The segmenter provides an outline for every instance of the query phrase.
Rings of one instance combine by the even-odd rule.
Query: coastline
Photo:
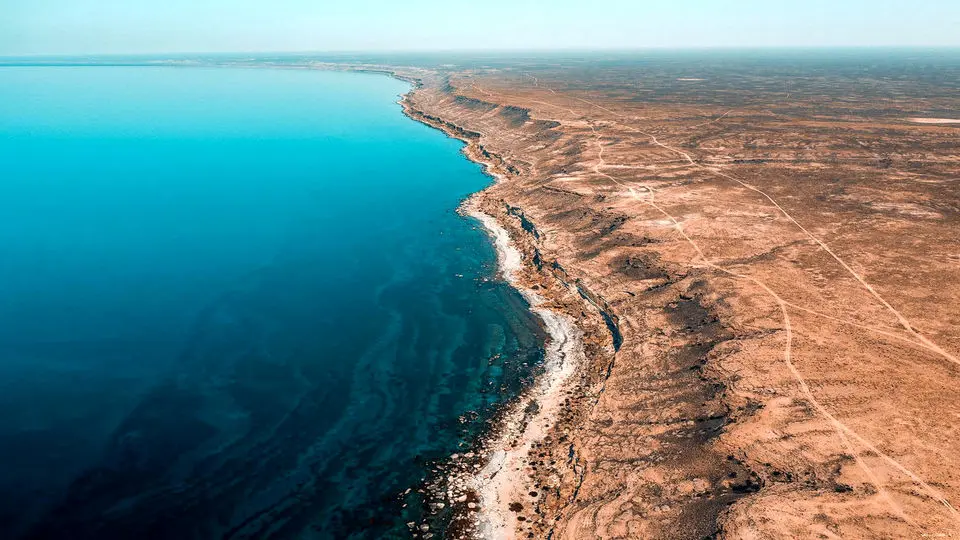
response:
[[[480,165],[493,183],[464,201],[458,212],[477,220],[489,237],[497,253],[498,271],[505,281],[517,290],[529,304],[529,309],[540,318],[549,337],[545,344],[544,369],[527,390],[507,405],[480,443],[480,461],[460,464],[459,470],[468,472],[452,476],[453,482],[446,489],[447,497],[462,493],[458,500],[468,505],[460,511],[466,513],[461,532],[470,537],[498,540],[516,538],[522,516],[518,517],[518,509],[535,493],[532,478],[528,473],[530,453],[558,423],[564,398],[571,393],[577,371],[586,365],[583,329],[575,317],[548,305],[563,300],[544,297],[545,289],[529,283],[521,275],[527,271],[536,271],[535,265],[518,248],[507,227],[495,214],[482,209],[485,196],[492,187],[503,182],[510,171],[502,158],[483,149],[478,143],[481,134],[467,131],[449,122],[430,116],[415,108],[408,99],[423,85],[419,79],[379,70],[411,84],[413,88],[398,101],[406,116],[465,143],[462,153],[466,158]],[[578,298],[585,309],[599,309],[581,294]],[[568,285],[564,283],[565,292],[572,293]],[[453,455],[454,462],[462,456]]]
[[[480,165],[492,183],[465,200],[458,210],[462,215],[476,220],[488,236],[497,254],[498,274],[526,300],[530,311],[538,317],[549,337],[544,346],[543,371],[517,396],[504,404],[479,439],[473,453],[451,455],[446,465],[433,471],[443,475],[426,489],[430,503],[423,505],[435,512],[445,507],[454,513],[449,526],[463,536],[489,538],[514,538],[523,518],[510,506],[520,501],[528,506],[532,475],[528,475],[529,453],[556,423],[573,376],[585,361],[584,332],[577,317],[559,308],[575,299],[579,309],[592,310],[596,307],[580,296],[575,286],[558,280],[563,298],[552,297],[549,287],[537,287],[537,276],[524,275],[529,271],[535,271],[531,250],[519,247],[515,241],[518,227],[504,221],[518,219],[505,211],[501,216],[483,207],[490,188],[505,181],[507,176],[515,173],[499,155],[487,151],[479,144],[480,134],[465,130],[454,124],[416,110],[408,99],[424,85],[419,77],[376,67],[317,64],[301,66],[267,66],[272,69],[312,69],[386,75],[409,84],[410,88],[398,102],[408,118],[438,130],[464,143],[462,154],[471,161]],[[423,523],[407,524],[413,534],[424,538],[435,537],[436,532]],[[262,66],[229,66],[257,68]]]
[[[481,221],[499,245],[501,263],[513,273],[506,276],[521,293],[525,289],[544,300],[530,302],[531,309],[546,309],[570,324],[560,331],[577,337],[576,368],[553,365],[557,378],[547,372],[535,381],[528,392],[509,405],[479,446],[482,463],[453,461],[457,489],[446,491],[447,499],[469,501],[458,538],[576,538],[593,535],[608,512],[620,512],[622,488],[608,501],[597,496],[611,485],[649,485],[649,492],[635,503],[656,520],[632,521],[630,526],[684,537],[723,536],[729,507],[764,483],[745,463],[745,456],[714,441],[724,427],[737,422],[744,407],[730,400],[724,376],[707,365],[714,352],[733,336],[721,321],[716,299],[705,289],[699,273],[656,263],[642,272],[666,280],[659,286],[626,293],[585,277],[580,246],[571,246],[556,221],[544,217],[538,201],[519,195],[535,173],[523,158],[501,156],[502,140],[486,132],[488,114],[497,111],[505,133],[528,125],[528,135],[541,144],[560,123],[550,119],[530,118],[525,110],[456,94],[442,77],[428,74],[400,101],[406,115],[464,142],[463,155],[482,166],[496,182],[472,196],[462,208]],[[650,400],[650,419],[637,421],[633,396],[638,385]],[[604,231],[616,231],[623,221],[589,209],[564,208],[558,211],[610,220]],[[612,472],[596,461],[605,451],[599,444],[624,449]],[[638,473],[629,463],[650,460],[658,472]],[[581,197],[562,189],[547,187],[548,197]],[[625,310],[624,298],[636,299],[636,311]],[[626,236],[626,242],[655,243],[660,241]],[[607,197],[598,195],[594,202],[603,205]],[[608,298],[620,301],[615,312]],[[611,414],[625,421],[617,425]],[[593,222],[590,231],[604,226]]]
[[[344,512],[340,515],[348,515],[343,521],[350,520],[341,530],[351,529],[359,531],[370,524],[370,528],[376,530],[374,527],[383,527],[384,522],[389,521],[391,526],[395,525],[398,529],[404,525],[398,520],[404,513],[396,511],[401,503],[410,502],[410,514],[419,513],[421,509],[420,500],[416,494],[401,502],[391,501],[390,497],[402,490],[404,486],[412,486],[421,480],[419,474],[421,469],[425,470],[435,463],[444,463],[452,452],[457,451],[458,427],[456,415],[463,412],[470,413],[481,408],[472,406],[482,402],[485,408],[487,403],[497,395],[506,396],[515,396],[518,389],[524,389],[530,385],[528,374],[531,370],[510,368],[505,370],[506,362],[496,362],[497,357],[503,358],[518,359],[517,363],[523,361],[524,365],[539,366],[542,355],[540,350],[544,341],[544,336],[541,330],[542,326],[536,316],[530,313],[524,302],[520,300],[519,295],[508,290],[509,286],[498,279],[496,283],[483,285],[477,280],[471,279],[475,276],[488,278],[492,276],[492,254],[486,246],[487,239],[480,236],[474,222],[456,215],[451,215],[451,211],[460,203],[462,194],[473,192],[489,184],[490,180],[487,176],[479,176],[475,167],[468,163],[461,161],[461,157],[450,151],[455,148],[459,150],[460,145],[448,140],[444,143],[443,137],[432,130],[421,129],[417,124],[407,124],[408,119],[396,115],[396,109],[393,105],[395,99],[392,95],[398,92],[404,92],[408,89],[408,85],[400,85],[395,82],[391,84],[389,79],[385,79],[381,77],[366,77],[379,88],[385,87],[394,89],[386,95],[382,92],[372,95],[369,99],[376,99],[376,105],[381,108],[388,123],[384,125],[373,123],[378,129],[389,129],[393,126],[399,126],[409,133],[414,132],[416,141],[422,139],[436,143],[439,138],[437,153],[427,154],[423,157],[430,157],[429,165],[433,166],[438,163],[452,162],[456,166],[455,173],[467,173],[463,176],[470,181],[466,188],[453,195],[439,198],[439,208],[429,207],[425,205],[415,206],[411,205],[407,208],[415,208],[419,211],[430,210],[436,210],[443,220],[440,227],[442,235],[455,229],[447,225],[454,225],[456,231],[462,231],[462,235],[454,237],[459,241],[453,242],[450,234],[444,239],[447,246],[454,247],[458,250],[464,245],[464,250],[471,249],[468,255],[471,266],[470,270],[476,269],[476,273],[470,271],[468,279],[458,279],[464,276],[460,274],[453,274],[452,269],[448,272],[442,263],[442,259],[423,258],[419,259],[427,266],[432,266],[446,275],[440,277],[458,284],[458,292],[464,293],[457,299],[462,298],[464,303],[468,303],[471,310],[476,306],[488,311],[505,313],[501,319],[488,318],[482,319],[478,318],[468,319],[462,317],[456,320],[474,321],[478,323],[472,328],[493,329],[480,337],[489,338],[482,341],[478,339],[473,342],[485,345],[484,349],[474,348],[466,348],[462,349],[471,355],[471,364],[478,367],[478,372],[483,376],[489,378],[482,381],[483,383],[490,382],[489,386],[484,384],[475,395],[488,394],[477,399],[471,403],[467,403],[467,410],[463,411],[445,406],[451,402],[455,405],[459,405],[459,402],[445,401],[430,402],[429,405],[443,414],[434,414],[432,418],[428,417],[426,421],[423,420],[424,415],[418,414],[405,414],[406,418],[396,418],[397,422],[391,427],[388,423],[391,417],[387,414],[392,408],[401,412],[410,411],[418,413],[421,409],[412,407],[401,410],[400,406],[395,407],[391,401],[398,403],[405,407],[407,403],[416,403],[416,399],[406,399],[411,395],[399,393],[394,394],[387,391],[376,393],[376,399],[367,400],[359,399],[351,399],[347,402],[346,409],[352,418],[357,418],[363,420],[362,429],[369,429],[365,433],[373,432],[368,428],[373,427],[379,428],[379,424],[386,425],[390,428],[394,426],[400,426],[399,430],[394,432],[390,438],[384,442],[377,441],[377,453],[383,448],[389,449],[394,443],[401,447],[407,447],[402,450],[409,455],[400,454],[404,461],[396,460],[397,467],[385,466],[391,463],[377,455],[379,462],[373,461],[374,466],[368,469],[365,465],[363,470],[370,470],[381,476],[370,476],[373,480],[359,474],[348,473],[350,480],[363,487],[367,485],[375,487],[369,490],[377,489],[379,492],[376,500],[371,497],[371,504],[362,510],[364,512],[368,511],[378,513],[388,518],[383,520],[363,519],[367,517],[358,510],[351,515]],[[334,448],[335,443],[327,443],[325,439],[319,439],[321,442],[312,447],[313,439],[306,441],[306,437],[311,433],[310,428],[301,426],[294,435],[288,435],[279,429],[275,433],[284,435],[275,439],[271,437],[265,439],[266,451],[274,452],[278,455],[281,451],[281,445],[286,445],[289,439],[297,439],[297,435],[303,435],[297,442],[302,439],[308,449],[321,448],[325,451],[316,453],[326,461],[321,462],[334,464],[322,471],[332,470],[337,471],[336,467],[343,463],[353,466],[353,455],[346,458],[337,455],[334,450],[339,451],[340,447],[348,454],[358,447],[368,451],[362,444],[355,445],[349,444],[339,444],[338,448]],[[358,382],[349,384],[363,385],[362,391],[367,395],[373,395],[381,389],[377,387],[383,380],[383,388],[390,390],[402,385],[404,381],[392,375],[384,375],[385,372],[372,369],[372,362],[367,358],[373,358],[375,354],[371,353],[368,357],[359,357],[360,362],[354,363],[348,363],[352,372],[346,375]],[[411,347],[409,357],[413,360],[412,364],[418,366],[413,372],[408,371],[412,377],[420,379],[416,382],[426,381],[418,386],[418,391],[428,398],[440,394],[444,387],[453,390],[448,394],[458,396],[473,396],[472,389],[467,389],[472,393],[462,392],[456,392],[463,386],[439,386],[433,383],[436,379],[426,378],[433,374],[425,368],[430,367],[420,360],[428,356],[430,351],[424,353],[422,349],[418,350]],[[251,512],[248,520],[247,515],[238,513],[244,520],[227,532],[231,534],[247,534],[272,518],[270,512],[273,507],[268,507],[268,511],[261,514]],[[394,180],[392,189],[397,196],[392,200],[399,201],[406,201],[401,195],[413,189],[408,185],[408,178],[424,174],[422,170],[418,171],[416,166],[412,166],[402,174],[393,175]],[[386,340],[391,338],[383,336],[389,336],[397,332],[397,327],[390,324],[380,325],[381,319],[371,319],[371,326],[374,331],[365,334],[378,336],[376,340]],[[346,433],[352,430],[351,426],[339,418],[333,416],[334,412],[332,408],[324,418],[333,418],[336,422],[326,433],[336,434],[336,439],[331,435],[330,440],[350,440],[345,437],[341,438],[341,433]],[[447,326],[433,325],[428,327],[424,324],[424,334],[429,332],[446,340],[446,336],[451,336],[455,339],[460,339],[456,332],[458,329]],[[318,473],[311,476],[304,490],[312,489],[314,477],[317,483],[326,481],[335,482],[347,489],[354,489],[352,483],[342,483],[332,475],[326,477]],[[375,244],[392,237],[388,235],[379,234],[371,236],[373,244],[364,247],[371,249],[364,249],[369,253],[391,253],[386,246],[380,247]],[[140,406],[137,406],[128,418],[132,419],[128,428],[127,420],[120,426],[119,430],[138,429],[143,425],[139,419],[142,417]],[[428,453],[424,452],[424,458],[419,454],[413,456],[413,452],[423,447],[413,445],[419,443],[421,438],[432,442],[439,440],[444,442],[436,444],[433,448],[439,446],[439,450]],[[449,177],[433,176],[425,189],[438,189],[438,191],[447,191],[447,186],[445,182]],[[503,307],[497,308],[496,304],[491,305],[490,300],[482,300],[482,304],[470,302],[476,297],[480,297],[478,291],[481,287],[488,298],[501,298],[510,301],[501,303]],[[418,476],[403,480],[402,484],[395,484],[391,482],[395,477],[400,475],[395,471],[404,471],[408,468],[416,467]],[[277,483],[287,482],[292,475],[301,478],[305,476],[298,471],[294,474],[286,474],[282,471],[277,474],[262,474],[260,478],[267,477],[271,482],[273,478],[278,478]],[[397,295],[391,300],[398,302],[402,299],[414,298],[418,301],[430,301],[434,299],[427,292],[414,290],[415,295],[408,297]],[[377,306],[371,309],[369,305],[361,303],[361,300],[350,298],[350,290],[343,290],[343,294],[347,296],[350,301],[350,305],[355,305],[364,313],[369,313],[375,310]],[[319,508],[323,511],[340,512],[340,501],[332,501],[317,505],[314,509]],[[417,237],[431,238],[430,232],[434,232],[437,220],[431,220],[425,229],[417,230]],[[490,423],[484,422],[473,422],[469,431],[464,427],[463,432],[471,435],[463,435],[464,440],[468,437],[475,440],[472,429],[474,425],[479,429],[486,430]],[[90,485],[97,489],[102,485],[99,477],[92,478],[87,485],[86,477],[81,477],[77,485],[83,486]],[[96,497],[91,497],[90,506],[109,504],[109,500],[98,492]],[[512,344],[498,343],[494,341],[498,336],[493,332],[500,331],[511,339],[516,341]],[[494,384],[505,378],[499,373],[506,373],[511,383],[512,389],[508,392],[503,391],[504,385]],[[244,503],[240,511],[246,512],[250,508],[258,510],[259,499]],[[283,369],[286,365],[274,365],[270,365],[270,371],[282,376],[287,374]],[[147,444],[156,435],[156,430],[151,431],[153,424],[144,428]],[[364,287],[365,290],[376,292],[370,297],[375,297],[378,301],[383,292],[383,288],[370,288]],[[388,349],[380,341],[371,344],[370,350],[374,351]],[[433,429],[419,431],[424,435],[417,434],[407,439],[406,434],[414,433],[423,424]],[[523,346],[524,357],[514,356],[506,351],[515,351],[518,346]],[[327,275],[323,272],[312,269],[311,275],[320,280]],[[427,304],[423,311],[428,318],[433,315],[432,304]],[[516,331],[520,325],[530,328],[527,334],[520,334]],[[246,73],[245,76],[258,77],[262,75],[273,75],[273,73]],[[313,425],[313,429],[325,429],[325,425],[314,422],[307,422]],[[216,453],[219,457],[221,455],[227,458],[233,458],[234,454],[230,454],[225,451]],[[379,161],[381,158],[375,153],[365,151],[364,155],[371,156]],[[74,514],[70,514],[63,520],[68,523],[74,522]],[[313,92],[316,90],[308,86],[298,86],[306,92]],[[71,507],[80,508],[78,514],[87,506],[79,504],[70,504]],[[350,227],[350,220],[342,219],[338,221],[346,227]],[[332,488],[322,490],[323,493],[339,493]],[[177,377],[189,377],[190,373],[188,369],[182,376],[178,371]],[[363,245],[358,242],[352,242],[347,249],[351,249],[355,246]],[[415,245],[419,247],[420,243],[414,244],[394,243],[395,246]],[[391,309],[389,323],[395,322],[394,313]],[[292,491],[291,499],[299,496],[300,491]],[[293,503],[282,508],[283,512],[294,507]],[[379,279],[382,274],[376,273],[371,273],[374,279]],[[135,452],[141,447],[138,443],[131,446]],[[243,482],[245,478],[237,477],[233,481],[238,483]],[[344,340],[353,335],[347,332],[343,332]],[[353,212],[351,207],[342,207],[345,212]],[[354,118],[358,116],[358,111],[349,111]],[[430,253],[418,252],[418,256],[433,255]],[[364,79],[364,77],[358,77],[351,75],[343,76],[358,79]],[[433,418],[442,418],[442,423],[434,422]],[[279,405],[272,410],[284,412]],[[443,283],[439,278],[438,280],[424,283]],[[299,409],[294,409],[290,416],[295,416]],[[300,489],[304,482],[298,482],[296,489]],[[411,424],[416,423],[420,425],[409,425],[405,423],[409,418]],[[467,339],[473,339],[469,336],[460,343],[467,343]],[[231,517],[225,510],[221,515]],[[267,516],[263,521],[259,521],[261,515]],[[346,155],[345,153],[339,152],[331,155]],[[263,189],[271,190],[274,186],[267,186]],[[194,387],[192,385],[186,392],[192,392]],[[153,401],[143,401],[148,405],[152,405]],[[167,437],[171,441],[176,441],[176,437]],[[248,490],[244,495],[257,492]],[[393,285],[397,281],[391,281],[386,285]],[[381,283],[375,281],[374,285],[380,287]],[[539,339],[530,339],[529,336],[537,336]],[[488,353],[498,353],[491,358]],[[161,389],[166,390],[166,386],[158,385]],[[262,462],[271,463],[266,457]],[[437,251],[441,256],[446,254],[442,251]],[[351,313],[346,310],[341,310],[340,313]],[[470,313],[466,310],[462,310],[458,313]],[[240,345],[246,344],[240,337]],[[174,496],[172,504],[178,504]],[[299,377],[292,377],[296,381],[300,381]],[[286,77],[286,74],[280,73],[280,77]],[[449,304],[457,307],[463,304],[456,304]],[[235,336],[229,336],[232,343]],[[147,410],[152,413],[155,409],[151,408]],[[453,253],[452,248],[445,253]],[[365,406],[371,413],[364,411]],[[350,280],[344,280],[349,283],[355,283]],[[352,500],[343,505],[352,504]],[[306,296],[302,301],[309,301]],[[389,481],[382,481],[386,476]],[[320,512],[313,511],[314,516]],[[386,475],[397,475],[391,478]],[[457,343],[458,348],[464,346]],[[259,381],[255,377],[254,384]],[[232,526],[234,522],[225,524]],[[310,229],[315,230],[311,223]],[[289,396],[281,395],[282,399]],[[200,322],[206,322],[203,317]],[[230,355],[225,355],[231,361]],[[451,416],[450,411],[456,411]],[[361,498],[357,495],[355,501]],[[390,173],[384,171],[385,176]],[[227,310],[234,306],[227,306]],[[256,460],[258,467],[260,460]],[[304,311],[315,312],[309,309]],[[430,510],[424,507],[425,512]],[[219,474],[221,470],[214,471]],[[376,411],[375,416],[371,411]],[[158,503],[158,508],[163,508]],[[384,163],[390,163],[386,159]],[[255,292],[260,293],[259,288]],[[453,342],[449,338],[447,342]],[[487,371],[481,371],[486,367]],[[510,375],[522,373],[522,375]],[[179,386],[175,389],[179,392]],[[455,180],[460,177],[454,176]],[[323,261],[322,257],[317,260]],[[218,309],[221,304],[217,303]],[[207,358],[202,356],[198,359]],[[501,391],[496,390],[499,386]],[[312,332],[307,334],[313,336]],[[226,503],[232,502],[228,499]],[[181,515],[187,513],[182,511]],[[56,524],[60,522],[51,521]],[[494,294],[489,291],[496,291]],[[441,403],[435,406],[434,403]],[[504,292],[509,293],[504,296]],[[506,353],[501,356],[501,352]],[[191,356],[191,360],[196,359]],[[420,371],[422,365],[423,372]],[[151,393],[149,397],[155,395]],[[112,449],[108,447],[108,452]],[[435,520],[439,519],[431,516]],[[325,373],[320,375],[322,378]],[[335,341],[331,339],[326,341]],[[329,379],[335,381],[338,379]],[[396,384],[399,380],[400,384]],[[404,429],[408,427],[412,429]]]
[[[493,539],[512,538],[517,528],[517,515],[510,507],[518,501],[528,499],[528,493],[524,473],[528,456],[534,444],[542,440],[556,423],[563,396],[573,375],[585,362],[582,334],[573,318],[544,306],[546,299],[523,285],[516,277],[516,272],[521,269],[523,259],[511,241],[508,233],[493,216],[483,213],[469,199],[464,207],[465,213],[481,222],[496,247],[500,269],[505,279],[527,299],[531,310],[542,319],[550,339],[545,345],[544,371],[526,393],[507,410],[494,436],[487,441],[487,463],[471,481],[469,486],[479,495],[480,505],[476,520],[477,531],[480,537]]]

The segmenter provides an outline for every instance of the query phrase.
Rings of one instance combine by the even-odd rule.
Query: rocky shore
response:
[[[529,509],[538,503],[541,483],[529,472],[536,469],[535,460],[561,419],[567,415],[571,399],[583,399],[583,370],[585,366],[584,328],[592,332],[592,350],[612,349],[597,320],[600,310],[593,309],[577,289],[544,269],[540,254],[535,242],[539,235],[515,208],[489,197],[489,189],[476,194],[463,204],[461,212],[477,220],[490,235],[497,252],[501,275],[523,294],[534,312],[540,316],[550,337],[544,361],[544,372],[524,396],[501,414],[496,426],[481,443],[481,469],[453,476],[450,483],[460,488],[457,531],[464,537],[499,538],[516,538],[519,531],[544,522],[530,515]],[[497,183],[505,182],[515,171],[499,156],[486,150],[479,144],[480,134],[472,132],[416,109],[409,100],[422,85],[414,80],[414,89],[401,102],[407,115],[466,143],[463,152],[468,158],[480,164]]]

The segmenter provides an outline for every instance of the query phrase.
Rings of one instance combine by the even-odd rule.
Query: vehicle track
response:
[[[642,197],[632,188],[618,179],[599,170],[604,162],[602,140],[594,128],[599,150],[598,154],[599,158],[594,170],[600,175],[627,189],[632,197],[652,207],[671,221],[678,232],[695,250],[703,265],[733,277],[749,281],[760,287],[776,301],[784,322],[785,342],[783,353],[784,362],[799,385],[804,396],[833,426],[843,445],[852,456],[897,516],[917,528],[922,528],[904,512],[903,508],[893,499],[873,470],[866,462],[851,442],[848,435],[853,437],[875,453],[887,459],[925,489],[930,495],[944,503],[948,508],[953,509],[944,497],[914,474],[881,452],[830,413],[815,397],[804,379],[792,362],[792,352],[793,330],[786,302],[779,295],[763,282],[751,276],[740,274],[710,262],[698,244],[692,240],[675,217],[654,202],[654,190],[646,185],[642,185],[649,197]]]
[[[682,156],[691,165],[714,175],[734,181],[743,187],[759,194],[765,198],[810,239],[826,252],[861,284],[871,295],[896,317],[899,323],[911,334],[945,359],[960,366],[960,359],[945,350],[924,336],[918,333],[908,319],[897,310],[885,299],[851,267],[822,241],[801,224],[775,200],[768,194],[762,190],[750,185],[738,178],[722,172],[715,168],[704,166],[698,163],[687,153],[659,141],[655,135],[633,127],[615,123],[620,127],[643,135],[651,139],[654,144]],[[626,116],[581,98],[573,98],[594,106],[621,118]]]

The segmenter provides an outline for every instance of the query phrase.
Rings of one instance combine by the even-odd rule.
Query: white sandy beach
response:
[[[960,124],[960,119],[940,118],[909,118],[908,120],[915,123],[928,124]]]
[[[549,336],[546,346],[545,371],[532,388],[506,414],[502,428],[496,438],[489,442],[490,459],[472,480],[472,488],[478,493],[481,502],[477,518],[477,527],[480,537],[497,540],[514,538],[517,524],[515,514],[509,507],[511,502],[527,500],[524,483],[527,458],[533,444],[543,438],[556,420],[566,383],[584,360],[582,333],[571,318],[542,306],[545,299],[518,284],[516,274],[523,264],[521,253],[513,245],[506,230],[494,218],[480,211],[471,200],[464,205],[465,213],[479,220],[494,241],[502,274],[528,301],[532,309],[543,321]],[[531,399],[539,405],[535,413],[524,422],[526,405]]]

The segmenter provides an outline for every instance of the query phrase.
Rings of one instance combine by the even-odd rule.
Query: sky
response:
[[[0,0],[0,55],[115,54],[200,52],[494,50],[743,47],[879,46],[960,46],[960,1],[954,0],[485,0]]]

